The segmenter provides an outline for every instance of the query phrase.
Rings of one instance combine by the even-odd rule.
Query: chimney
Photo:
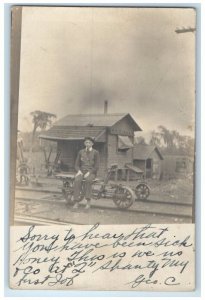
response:
[[[106,99],[104,102],[104,114],[107,114],[108,110],[108,101]]]

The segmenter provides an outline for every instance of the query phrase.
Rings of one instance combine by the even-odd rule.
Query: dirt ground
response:
[[[172,200],[175,202],[188,203],[192,204],[194,195],[193,183],[193,180],[189,178],[177,178],[179,179],[163,180],[159,181],[155,180],[147,180],[147,184],[149,185],[151,191],[150,196],[150,197],[154,199],[154,198],[158,197],[158,200],[161,200],[166,199],[171,201]]]
[[[136,201],[132,207],[139,210],[153,212],[153,214],[138,213],[137,215],[132,213],[128,214],[116,211],[104,211],[103,206],[102,209],[93,209],[88,213],[82,209],[79,211],[74,213],[62,205],[61,206],[53,204],[51,209],[50,205],[41,204],[35,212],[34,208],[34,214],[38,217],[46,217],[54,220],[69,221],[74,222],[77,220],[81,219],[84,224],[87,224],[101,220],[102,223],[109,224],[112,219],[112,224],[125,223],[123,224],[136,223],[184,223],[191,222],[191,219],[176,217],[168,217],[164,212],[170,212],[175,210],[182,215],[188,213],[186,212],[192,208],[179,208],[173,204],[167,206],[167,210],[159,204],[154,206],[150,203],[141,203]],[[149,186],[150,190],[149,200],[155,200],[165,202],[192,204],[194,197],[193,179],[187,178],[177,178],[179,179],[159,180],[148,179],[144,182]],[[55,193],[56,191],[61,192],[62,185],[62,181],[54,176],[47,177],[47,172],[44,163],[45,161],[43,153],[38,152],[33,154],[33,163],[35,166],[36,177],[30,176],[30,182],[28,188],[37,189],[48,190]],[[131,182],[122,181],[122,185],[128,185],[134,189],[139,182],[135,181],[129,181]],[[56,153],[52,153],[51,157],[51,161],[53,161]],[[155,213],[155,211],[160,212],[161,215]],[[111,206],[115,206],[111,201]]]
[[[166,180],[168,179],[159,180],[147,179],[146,182],[150,188],[150,194],[149,198],[156,200],[179,202],[183,203],[187,203],[192,204],[194,196],[193,179],[187,178],[177,178],[179,179],[174,179]],[[36,174],[39,174],[39,181],[45,186],[51,186],[51,188],[54,188],[61,184],[59,181],[55,181],[55,176],[46,178],[47,172],[45,169],[45,158],[43,152],[34,152],[32,156],[33,164],[35,166],[35,170]],[[50,161],[53,162],[57,153],[52,152],[50,157]],[[132,181],[127,183],[134,188],[138,182]],[[33,178],[30,179],[34,182],[36,180]],[[26,158],[28,155],[28,153],[25,153]],[[128,182],[122,182],[124,185]]]
[[[171,201],[181,203],[185,203],[192,204],[194,195],[193,180],[188,178],[177,178],[179,179],[164,180],[158,181],[160,180],[151,180],[153,179],[145,180],[150,189],[149,199],[163,201]],[[55,178],[55,176],[50,177],[46,177],[45,173],[38,177],[38,184],[44,188],[50,188],[55,190],[57,189],[59,190],[62,184],[60,180]],[[134,181],[127,182],[121,181],[122,184],[131,186],[134,189],[138,183]],[[30,186],[36,187],[36,178],[32,176]]]

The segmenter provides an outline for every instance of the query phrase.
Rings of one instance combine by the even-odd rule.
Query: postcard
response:
[[[195,84],[196,10],[190,7],[163,8],[159,7],[109,7],[13,6],[11,12],[12,16],[11,35],[11,180],[10,203],[10,288],[20,290],[48,290],[171,291],[193,291],[195,287],[195,100],[196,89]]]

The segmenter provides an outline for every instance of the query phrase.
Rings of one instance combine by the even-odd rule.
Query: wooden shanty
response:
[[[105,170],[112,164],[117,164],[119,169],[120,170],[124,169],[126,164],[133,165],[133,156],[134,134],[137,131],[142,131],[132,116],[128,113],[111,114],[105,113],[103,114],[94,114],[90,115],[86,114],[68,115],[58,121],[46,132],[39,137],[43,139],[57,142],[57,147],[58,157],[61,163],[61,165],[64,171],[74,171],[74,165],[78,151],[84,147],[83,141],[86,136],[92,136],[95,140],[94,148],[100,152],[100,167],[98,175],[100,176],[104,176]]]
[[[194,173],[194,158],[193,156],[181,155],[164,155],[164,160],[162,165],[163,177],[167,179],[178,178],[184,177],[188,176],[188,177],[193,175]]]
[[[158,148],[155,146],[140,144],[136,144],[134,145],[133,158],[133,165],[137,167],[143,171],[145,179],[146,178],[148,178],[159,179],[162,173],[162,162],[163,158]]]

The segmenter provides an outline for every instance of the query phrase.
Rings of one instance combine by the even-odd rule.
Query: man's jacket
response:
[[[99,168],[99,152],[96,150],[92,148],[90,151],[85,149],[80,150],[77,156],[75,164],[75,170],[78,171],[80,170],[83,173],[89,172],[96,175]]]

